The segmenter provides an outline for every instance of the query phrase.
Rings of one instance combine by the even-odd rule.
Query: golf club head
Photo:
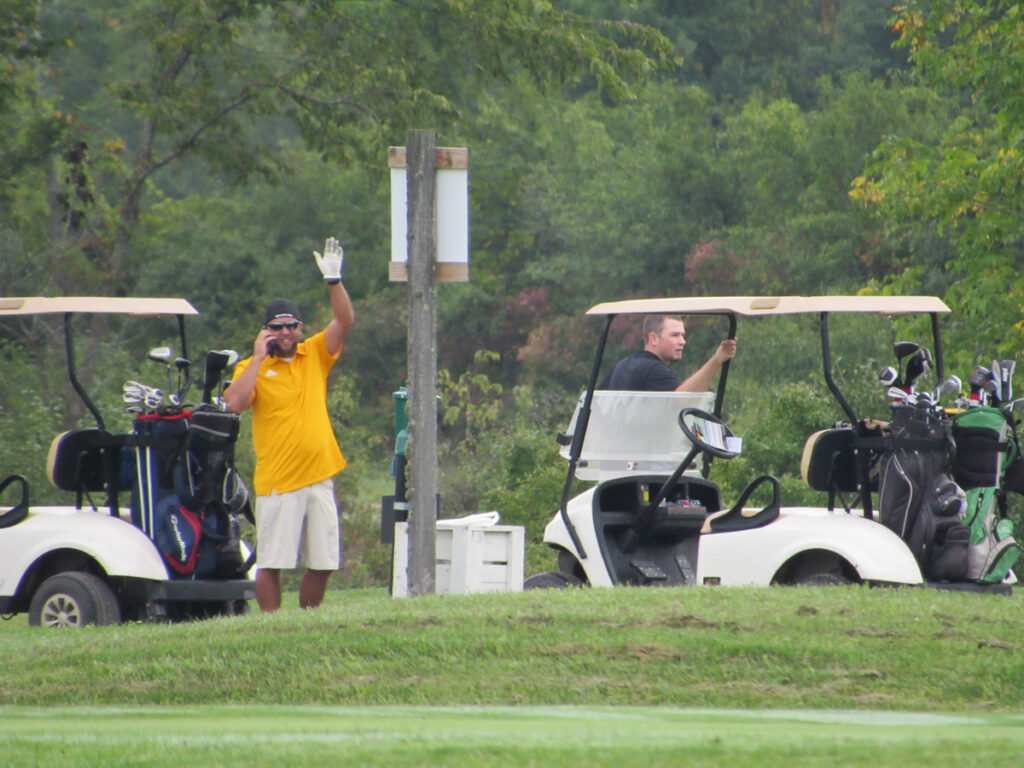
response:
[[[991,373],[989,369],[978,364],[973,370],[969,380],[971,387],[979,389],[990,379]]]
[[[175,357],[173,349],[165,346],[151,349],[146,357],[150,360],[163,363],[170,366]]]
[[[930,353],[927,348],[922,347],[907,360],[906,369],[906,374],[904,380],[904,386],[908,388],[913,388],[920,377],[926,372],[931,369],[932,358]]]
[[[1000,398],[1002,402],[1009,402],[1013,400],[1012,383],[1012,379],[1015,367],[1015,360],[1001,360],[999,362],[1001,373],[1001,385]]]
[[[908,397],[908,393],[900,387],[890,387],[887,391],[887,397],[894,401],[905,402]]]
[[[217,383],[220,376],[226,368],[234,364],[238,359],[238,353],[233,350],[211,350],[206,353],[204,372],[204,387],[212,389]]]
[[[907,380],[903,375],[903,361],[908,357],[916,352],[920,349],[920,344],[910,341],[898,341],[893,344],[893,349],[897,362],[897,369],[899,376],[901,386],[905,385]]]
[[[997,396],[1001,392],[1003,375],[999,360],[993,360],[990,369],[990,377],[995,385],[995,392]]]
[[[991,378],[985,382],[981,389],[982,403],[984,405],[993,405],[998,406],[998,386],[995,380]]]
[[[223,350],[211,350],[207,352],[204,366],[203,403],[212,403],[213,392],[219,387],[224,372],[229,366],[233,366],[240,358],[236,350],[225,349]]]
[[[902,362],[906,358],[918,351],[920,348],[920,344],[910,341],[898,341],[893,344],[894,353],[898,362]]]
[[[1003,404],[1002,409],[1007,412],[1015,414],[1024,412],[1024,398],[1019,398]]]
[[[898,374],[895,368],[891,366],[887,366],[882,368],[879,374],[879,382],[884,386],[898,386]]]
[[[943,396],[952,395],[959,395],[962,390],[962,382],[958,376],[951,375],[937,387],[933,395],[933,400],[937,403]]]

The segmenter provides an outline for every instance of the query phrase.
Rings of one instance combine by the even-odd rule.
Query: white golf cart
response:
[[[76,494],[74,506],[33,506],[27,480],[0,467],[0,614],[27,613],[31,625],[69,626],[117,624],[124,620],[180,620],[243,613],[254,596],[249,548],[237,537],[231,539],[225,534],[206,556],[219,560],[216,568],[206,568],[202,578],[178,568],[156,544],[156,532],[139,513],[147,508],[141,496],[153,493],[136,470],[152,458],[150,448],[137,430],[123,434],[110,433],[95,403],[79,382],[76,370],[72,318],[80,314],[108,313],[143,317],[166,316],[177,319],[182,357],[172,360],[167,348],[155,350],[154,360],[161,360],[185,382],[176,395],[128,382],[147,391],[130,394],[126,383],[124,399],[138,416],[156,423],[173,409],[176,420],[207,431],[203,438],[194,437],[193,447],[207,437],[219,442],[215,455],[229,464],[236,432],[229,434],[235,415],[224,412],[211,395],[231,356],[222,351],[207,354],[204,405],[196,406],[195,416],[178,401],[190,384],[184,318],[198,313],[185,299],[67,297],[63,298],[0,298],[0,318],[52,314],[63,315],[68,378],[96,422],[95,428],[73,430],[55,438],[48,462],[47,473],[56,488]],[[247,493],[231,467],[220,478],[216,503],[224,521],[234,524],[247,505]],[[118,498],[131,495],[133,503],[121,505]],[[231,499],[220,498],[221,491],[230,491]],[[217,433],[227,423],[228,433]]]
[[[528,577],[524,588],[560,588],[570,586],[663,585],[884,584],[925,585],[922,569],[904,539],[879,522],[871,504],[878,478],[869,476],[871,454],[888,440],[877,425],[858,417],[833,379],[829,319],[833,313],[871,313],[888,316],[922,313],[931,317],[936,380],[944,380],[939,316],[950,309],[935,297],[824,296],[788,297],[672,298],[622,301],[597,305],[586,314],[605,318],[588,383],[567,432],[558,436],[569,465],[560,508],[545,529],[544,542],[556,551],[558,568]],[[813,489],[828,493],[828,507],[783,507],[777,478],[767,475],[757,477],[731,506],[722,501],[720,488],[708,478],[709,456],[725,461],[739,454],[741,443],[720,419],[730,364],[723,365],[716,392],[690,393],[597,390],[602,360],[613,319],[620,315],[719,315],[728,318],[730,339],[736,335],[737,318],[808,314],[819,317],[825,381],[845,415],[844,425],[823,432],[826,439],[809,441],[804,453],[804,479]],[[1001,584],[943,583],[944,588],[1007,592],[1015,579],[1011,571]],[[575,479],[597,483],[574,498],[570,498]],[[855,504],[836,509],[835,498],[843,493],[857,497]],[[750,496],[770,499],[763,506],[747,507]]]

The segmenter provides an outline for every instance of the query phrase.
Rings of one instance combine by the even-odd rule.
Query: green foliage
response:
[[[911,133],[890,137],[879,146],[870,167],[869,181],[853,190],[875,206],[886,219],[933,223],[955,246],[944,265],[951,279],[947,297],[957,316],[953,337],[956,361],[965,367],[991,358],[1013,356],[1024,343],[1021,309],[1024,290],[1020,275],[1021,245],[1019,222],[1024,203],[1021,187],[1021,119],[1024,114],[1021,84],[1024,71],[1020,42],[1024,29],[1024,20],[1018,4],[997,0],[967,4],[942,0],[928,3],[912,2],[898,8],[893,23],[914,64],[919,79],[949,111],[951,118],[939,123],[922,121],[922,128],[932,129],[925,137]],[[980,339],[986,350],[978,350]]]
[[[564,466],[550,437],[566,419],[588,372],[599,322],[581,313],[595,302],[629,296],[887,292],[940,294],[955,307],[946,334],[947,369],[964,377],[976,363],[1014,356],[1024,340],[1019,244],[1020,14],[1012,2],[911,2],[894,16],[882,0],[650,3],[611,0],[374,2],[240,2],[71,0],[44,4],[14,0],[0,9],[0,294],[178,295],[190,299],[202,314],[188,321],[194,359],[211,347],[249,351],[264,301],[280,294],[297,300],[315,324],[327,321],[327,306],[309,255],[331,234],[346,246],[346,283],[356,303],[356,323],[332,383],[336,429],[352,464],[338,483],[348,530],[362,529],[368,568],[348,560],[359,583],[381,569],[371,532],[391,446],[391,392],[405,381],[406,286],[387,282],[389,240],[387,145],[401,145],[411,127],[433,126],[441,144],[471,148],[471,282],[439,288],[438,354],[446,403],[441,459],[445,497],[459,513],[492,507],[528,524],[535,540],[560,495]],[[64,382],[58,325],[2,322],[0,339],[16,373],[0,383],[0,449],[6,459],[39,475],[52,433],[89,419]],[[725,407],[768,448],[718,466],[730,487],[742,485],[743,463],[781,463],[785,484],[814,413],[797,410],[799,428],[770,427],[775,392],[794,398],[819,364],[814,338],[794,344],[788,334],[809,330],[794,323],[783,331],[745,330]],[[154,338],[99,323],[79,358],[84,382],[115,414],[121,381],[153,374],[141,361]],[[858,380],[844,382],[867,411],[882,403],[872,383],[893,333],[872,330],[845,360]],[[709,355],[717,329],[694,323],[684,368]],[[611,346],[622,352],[637,348],[634,327],[616,322]],[[843,417],[824,390],[811,396]],[[33,451],[16,453],[16,435]]]

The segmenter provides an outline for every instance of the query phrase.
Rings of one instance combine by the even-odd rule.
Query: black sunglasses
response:
[[[287,322],[273,322],[265,324],[265,328],[272,331],[279,331],[283,329],[294,330],[298,328],[301,324],[299,321],[289,321]]]

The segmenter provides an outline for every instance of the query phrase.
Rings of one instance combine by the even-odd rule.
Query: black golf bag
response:
[[[1024,492],[1020,479],[1024,465],[1013,425],[1009,417],[1001,409],[978,405],[955,416],[952,433],[956,444],[956,456],[953,466],[954,477],[965,490],[967,505],[964,520],[970,531],[967,578],[984,583],[1000,582],[1020,558],[1022,549],[1013,537],[1013,522],[1006,517],[1006,490]]]
[[[210,577],[229,578],[241,575],[242,565],[237,514],[247,512],[248,494],[233,465],[233,447],[238,431],[238,415],[222,412],[179,412],[137,416],[134,426],[134,477],[131,506],[132,520],[152,539],[164,558],[173,578],[193,579]]]
[[[960,581],[966,579],[968,568],[968,548],[970,529],[961,522],[965,504],[965,494],[950,474],[954,447],[951,437],[951,426],[944,413],[931,408],[919,408],[913,405],[893,404],[890,440],[891,448],[880,459],[879,512],[881,522],[899,535],[907,544],[918,563],[925,578],[934,581]]]
[[[239,517],[245,516],[250,522],[254,522],[247,486],[234,465],[234,447],[239,433],[240,417],[234,413],[217,410],[198,409],[192,412],[189,425],[189,453],[191,470],[187,475],[188,486],[185,495],[186,504],[200,511],[215,530],[211,538],[219,542],[217,561],[213,576],[231,578],[248,569],[243,563],[240,546]]]

